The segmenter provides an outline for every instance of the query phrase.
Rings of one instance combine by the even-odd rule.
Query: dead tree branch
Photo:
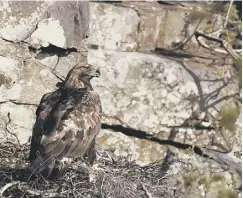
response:
[[[242,164],[240,159],[236,159],[232,157],[231,153],[228,153],[220,152],[216,150],[206,148],[202,148],[203,152],[208,154],[212,159],[222,166],[222,168],[226,169],[230,169],[232,171],[236,173],[240,176],[242,175]]]
[[[147,197],[148,198],[153,198],[152,194],[151,194],[145,186],[145,185],[141,183],[142,188],[144,191]]]
[[[233,2],[235,1],[233,0],[231,0],[230,3],[228,11],[226,16],[226,20],[224,24],[224,28],[226,28],[228,21],[229,16]]]
[[[13,182],[8,183],[4,186],[3,186],[0,192],[0,196],[2,197],[4,192],[9,188],[15,185],[18,185],[19,183],[19,181],[15,181]]]
[[[240,57],[229,45],[226,41],[216,37],[205,34],[197,30],[195,33],[195,35],[196,39],[201,46],[207,49],[217,52],[226,54],[230,54],[235,60],[237,60],[241,59],[241,55]],[[220,44],[224,47],[224,49],[218,48],[213,48],[206,44],[200,37],[202,37],[208,40],[216,42]]]
[[[38,104],[36,103],[24,102],[13,100],[15,99],[12,99],[8,100],[0,101],[0,104],[7,103],[9,102],[17,105],[21,105],[32,106],[36,106],[37,108]]]
[[[8,112],[7,117],[8,117],[8,121],[5,126],[5,130],[12,136],[16,139],[17,142],[20,146],[20,142],[16,134],[12,132],[8,129],[8,125],[11,123],[10,112]]]
[[[185,44],[191,40],[191,39],[195,34],[195,33],[197,30],[202,21],[203,21],[204,17],[202,17],[199,21],[197,25],[191,35],[182,42],[179,46],[175,47],[172,51],[175,51],[181,49],[184,45],[185,47]]]

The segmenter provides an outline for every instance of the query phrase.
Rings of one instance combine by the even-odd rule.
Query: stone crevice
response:
[[[135,137],[140,139],[144,139],[150,141],[155,142],[162,145],[166,145],[176,147],[176,148],[185,150],[186,149],[193,149],[193,151],[197,154],[201,156],[208,157],[207,155],[203,153],[201,149],[197,146],[189,145],[190,144],[185,144],[178,142],[177,142],[170,140],[164,140],[157,138],[152,135],[147,133],[147,132],[127,127],[123,127],[122,125],[110,125],[103,123],[102,124],[102,129],[109,129],[113,131],[114,132],[120,132],[126,135],[127,136]]]
[[[120,132],[128,136],[137,138],[154,142],[159,144],[168,146],[172,146],[178,149],[186,150],[190,149],[192,151],[196,154],[205,158],[210,159],[218,163],[224,169],[230,169],[237,173],[239,175],[241,175],[241,165],[240,160],[236,158],[232,158],[232,156],[227,152],[223,152],[216,150],[208,148],[201,147],[189,144],[182,143],[174,141],[170,139],[164,140],[157,138],[150,134],[144,131],[138,130],[132,128],[124,127],[120,125],[110,125],[103,123],[102,124],[102,129],[108,129],[113,131],[114,132]]]
[[[37,103],[25,102],[18,101],[14,100],[6,100],[4,101],[0,101],[0,104],[9,103],[9,102],[17,105],[34,106],[38,107],[37,106],[39,105]]]

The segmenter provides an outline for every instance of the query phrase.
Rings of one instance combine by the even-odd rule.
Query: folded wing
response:
[[[36,112],[36,122],[33,131],[30,154],[31,168],[32,170],[36,169],[40,172],[47,168],[53,168],[54,164],[53,161],[62,159],[68,157],[82,157],[88,149],[95,137],[99,132],[101,123],[100,119],[101,115],[101,106],[99,98],[93,91],[89,91],[85,88],[62,88],[54,92],[46,94],[43,97]]]

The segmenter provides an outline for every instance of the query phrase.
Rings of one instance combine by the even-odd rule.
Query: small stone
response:
[[[203,122],[205,121],[201,122],[201,125],[204,127],[209,127],[213,124],[210,122]]]

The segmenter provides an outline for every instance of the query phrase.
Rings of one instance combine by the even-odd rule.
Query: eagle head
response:
[[[66,85],[70,87],[75,87],[79,88],[88,87],[92,88],[90,82],[90,80],[94,77],[99,77],[100,75],[100,70],[97,68],[93,66],[89,65],[85,65],[79,66],[81,65],[75,65],[69,72],[65,80],[64,85]]]

